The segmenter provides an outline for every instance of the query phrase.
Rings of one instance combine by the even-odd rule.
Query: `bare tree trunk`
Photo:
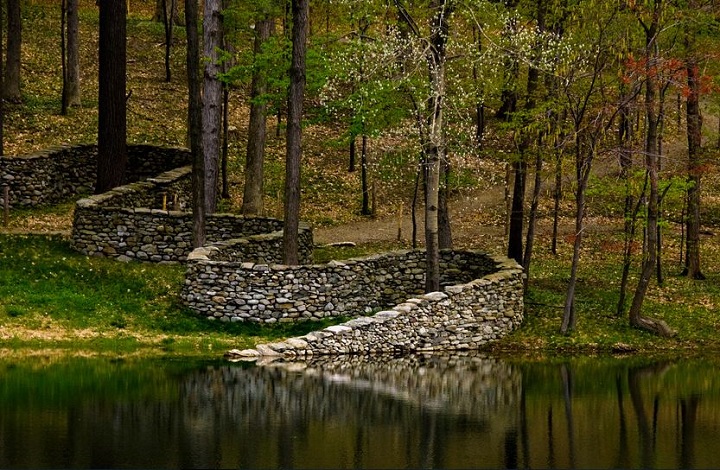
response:
[[[0,158],[5,155],[4,150],[4,121],[5,109],[4,100],[0,98]],[[0,26],[0,90],[4,89],[3,88],[3,78],[4,74],[3,65],[2,42],[2,29]],[[0,8],[0,25],[2,25],[2,12],[2,8]]]
[[[541,152],[537,152],[535,160],[535,173],[532,198],[528,222],[528,227],[526,236],[525,251],[522,265],[525,272],[524,285],[524,289],[527,290],[530,277],[530,269],[534,245],[534,241],[538,215],[539,202],[542,183],[542,170],[543,162]]]
[[[63,85],[61,95],[61,115],[67,115],[68,106],[67,101],[67,64],[66,41],[66,29],[67,7],[67,0],[61,0],[60,8],[61,8],[60,46],[61,52],[61,69],[63,80]]]
[[[700,79],[697,61],[694,55],[694,37],[691,32],[686,31],[685,36],[686,48],[689,52],[686,61],[686,67],[688,87],[689,92],[686,99],[688,154],[688,165],[687,214],[686,229],[687,233],[685,267],[684,274],[693,279],[700,280],[706,279],[701,270],[700,255],[700,187],[701,171],[702,119],[700,107]]]
[[[221,176],[222,184],[221,197],[224,199],[230,199],[228,176],[228,164],[229,142],[229,90],[228,85],[224,83],[223,86],[222,113],[222,141],[221,164]]]
[[[562,196],[562,152],[556,150],[555,181],[553,195],[553,199],[554,203],[553,208],[553,225],[551,245],[551,252],[553,255],[557,255],[557,247],[558,233],[559,219],[560,203]]]
[[[165,64],[165,81],[169,83],[171,80],[172,73],[171,71],[170,56],[173,39],[173,15],[176,10],[176,0],[170,0],[170,4],[169,9],[167,4],[168,0],[161,0],[162,4],[162,10],[163,14],[162,18],[165,32],[165,54],[164,58]]]
[[[126,140],[126,9],[125,0],[100,2],[99,31],[99,60],[98,131],[98,162],[95,192],[102,193],[123,183],[127,161]]]
[[[514,176],[514,181],[508,233],[508,248],[507,255],[519,263],[523,263],[523,243],[522,239],[523,233],[526,180],[527,165],[524,160],[525,156],[521,153],[512,163],[512,169]]]
[[[575,229],[575,234],[573,246],[573,255],[571,265],[571,272],[566,295],[563,320],[561,327],[561,333],[566,334],[575,328],[576,323],[575,306],[575,293],[582,240],[584,233],[585,199],[585,194],[592,161],[594,157],[594,148],[590,147],[588,155],[582,155],[581,143],[579,137],[578,123],[576,123],[576,135],[575,152],[577,186],[575,198],[576,202]]]
[[[203,150],[206,162],[205,167],[205,198],[206,212],[210,214],[214,213],[217,207],[220,147],[222,84],[218,78],[220,68],[218,51],[222,44],[222,25],[221,0],[205,0],[204,5],[203,38],[203,59],[205,64],[204,73],[203,100]]]
[[[348,172],[354,172],[356,168],[356,138],[357,136],[352,132],[349,139],[349,153]]]
[[[284,263],[288,265],[297,265],[299,261],[298,233],[299,227],[300,195],[300,166],[302,150],[301,140],[302,136],[301,122],[303,111],[303,103],[306,81],[306,55],[309,8],[309,0],[292,0],[292,14],[293,18],[292,37],[293,47],[290,74],[290,83],[288,103],[285,188],[284,203],[284,226],[283,243]]]
[[[245,215],[262,215],[264,211],[264,162],[267,128],[267,104],[262,97],[267,91],[267,76],[266,71],[256,67],[253,72],[251,91],[250,114],[248,128],[248,138],[246,158],[245,184],[244,188],[242,212]],[[254,45],[254,54],[257,59],[261,53],[263,45],[273,33],[274,19],[267,14],[262,20],[256,23]]]
[[[62,0],[61,5],[61,57],[63,84],[61,102],[61,114],[66,116],[68,107],[73,106],[78,106],[81,104],[80,89],[79,48],[79,27],[78,0]]]
[[[19,103],[22,99],[20,88],[21,60],[22,27],[21,10],[21,5],[20,0],[6,0],[8,21],[7,26],[7,49],[5,73],[4,87],[3,94],[5,99],[14,103]]]
[[[189,99],[188,100],[188,126],[193,165],[192,181],[193,185],[193,247],[199,247],[205,244],[206,233],[205,222],[205,187],[204,167],[205,163],[202,145],[202,106],[200,68],[200,40],[198,30],[198,7],[197,0],[185,0],[185,17],[187,41],[187,66]]]
[[[361,176],[362,198],[361,215],[371,215],[371,211],[369,201],[368,174],[367,175],[368,159],[368,150],[367,148],[368,138],[363,129],[361,148]]]
[[[448,160],[446,157],[441,164],[441,173],[440,178],[442,182],[439,192],[439,209],[438,213],[439,235],[439,247],[441,250],[446,249],[452,249],[453,247],[451,224],[449,208],[448,203],[450,187],[450,176],[451,168]]]

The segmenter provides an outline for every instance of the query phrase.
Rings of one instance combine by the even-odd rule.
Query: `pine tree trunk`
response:
[[[6,100],[15,103],[20,103],[22,98],[20,88],[21,60],[22,27],[21,14],[21,7],[20,0],[7,0],[6,4],[8,20],[7,25],[7,51],[3,94]]]
[[[292,53],[288,105],[286,151],[286,165],[284,207],[283,256],[285,265],[297,265],[299,261],[298,233],[299,227],[300,195],[300,168],[302,149],[301,141],[302,135],[301,123],[303,112],[303,103],[306,81],[306,56],[309,7],[308,0],[292,0],[292,14],[293,18],[292,37]]]
[[[246,159],[246,172],[242,211],[243,215],[262,215],[264,211],[264,160],[266,139],[267,113],[268,106],[264,100],[258,101],[267,91],[267,80],[266,71],[256,67],[253,73],[251,88],[251,98]],[[261,20],[256,23],[254,43],[254,53],[256,58],[261,54],[263,45],[272,35],[274,24],[274,19],[267,15]]]
[[[96,193],[102,193],[123,183],[127,160],[126,141],[126,0],[100,1],[99,30],[99,65],[98,126],[98,157],[97,180],[95,189]]]
[[[222,88],[222,84],[218,78],[220,68],[218,51],[222,44],[222,29],[221,0],[204,0],[203,42],[204,82],[202,99],[203,105],[203,149],[205,161],[205,207],[207,215],[216,212],[218,197],[219,166]]]
[[[187,43],[186,63],[188,79],[188,127],[193,169],[192,174],[193,196],[193,246],[197,248],[204,245],[206,237],[205,218],[205,188],[204,167],[205,163],[202,145],[202,106],[200,68],[200,40],[198,30],[198,7],[197,0],[185,0],[185,16]]]

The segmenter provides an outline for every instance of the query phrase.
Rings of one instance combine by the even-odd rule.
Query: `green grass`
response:
[[[576,297],[577,328],[567,336],[560,333],[569,273],[569,257],[564,252],[559,259],[547,253],[540,253],[532,267],[530,287],[525,299],[527,312],[522,327],[500,342],[498,349],[540,351],[556,351],[577,352],[612,351],[618,343],[624,343],[640,351],[687,351],[720,350],[720,336],[717,331],[720,323],[720,275],[711,271],[718,265],[717,243],[710,239],[705,241],[703,257],[708,277],[706,281],[692,281],[678,274],[682,270],[669,259],[676,254],[676,249],[669,250],[664,259],[665,282],[661,287],[653,280],[643,305],[643,315],[663,320],[678,333],[672,338],[663,338],[630,326],[627,313],[637,281],[638,259],[634,265],[628,287],[626,307],[623,315],[617,316],[616,311],[619,295],[619,282],[621,271],[621,256],[606,247],[617,235],[603,234],[604,244],[598,246],[598,237],[587,242],[579,272]],[[668,236],[668,246],[672,247],[673,238]]]
[[[67,240],[59,236],[0,235],[0,325],[6,338],[0,341],[0,348],[55,348],[73,350],[111,351],[125,353],[143,350],[181,354],[217,355],[227,349],[252,347],[255,343],[304,334],[310,331],[323,328],[334,321],[283,324],[270,326],[253,323],[235,323],[213,322],[198,316],[181,305],[179,296],[185,269],[178,265],[162,265],[119,262],[107,259],[86,257],[73,251]]]

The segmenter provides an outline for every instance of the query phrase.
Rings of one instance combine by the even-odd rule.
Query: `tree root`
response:
[[[639,316],[638,318],[631,320],[631,326],[648,331],[662,337],[670,338],[676,336],[676,331],[672,329],[662,320],[652,318],[643,316]]]

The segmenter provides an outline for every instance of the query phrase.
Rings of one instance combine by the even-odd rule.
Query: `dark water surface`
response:
[[[639,359],[581,358],[540,362],[482,357],[417,357],[408,359],[386,358],[371,361],[324,361],[307,365],[255,366],[223,362],[203,363],[188,361],[76,359],[0,359],[0,467],[187,468],[307,468],[530,467],[595,468],[624,467],[671,468],[720,467],[720,360],[703,359],[656,361]]]

